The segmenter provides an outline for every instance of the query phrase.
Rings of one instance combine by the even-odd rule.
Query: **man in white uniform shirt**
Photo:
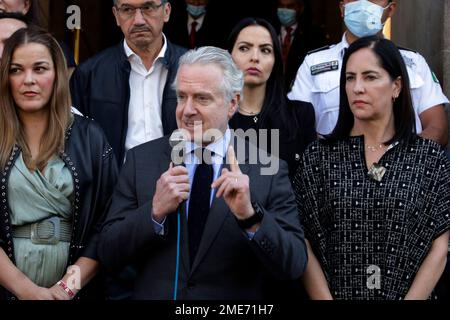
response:
[[[171,133],[176,127],[175,113],[176,103],[176,96],[171,86],[178,67],[178,60],[185,50],[170,43],[162,31],[164,25],[169,19],[171,11],[171,4],[166,0],[114,0],[112,10],[118,25],[121,29],[125,39],[119,45],[109,48],[89,59],[78,67],[71,79],[71,89],[73,104],[81,113],[94,119],[101,125],[118,159],[119,165],[123,163],[127,151],[136,146]]]
[[[339,94],[340,76],[342,61],[346,48],[360,37],[377,34],[381,35],[384,22],[394,14],[397,3],[391,0],[345,0],[340,2],[341,14],[347,27],[341,42],[335,45],[318,49],[309,53],[300,67],[291,91],[288,95],[290,99],[311,102],[315,108],[317,132],[322,135],[331,134],[336,124],[339,112]],[[449,102],[443,93],[440,85],[436,77],[432,72],[424,58],[419,53],[404,49],[400,49],[408,70],[410,80],[413,103],[416,115],[416,127],[417,133],[424,137],[437,141],[441,145],[446,146],[448,139],[447,119],[443,105]]]

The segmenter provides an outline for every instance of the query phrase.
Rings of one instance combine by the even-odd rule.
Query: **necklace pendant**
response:
[[[373,179],[379,182],[381,182],[382,179],[386,172],[386,168],[381,165],[377,163],[373,163],[373,164],[369,171],[368,170],[368,175]]]
[[[257,123],[258,122],[258,118],[256,115],[253,119],[254,123]]]

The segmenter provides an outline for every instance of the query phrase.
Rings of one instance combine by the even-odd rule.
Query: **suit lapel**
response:
[[[189,258],[188,236],[188,228],[186,216],[186,202],[183,202],[181,206],[180,205],[181,223],[181,244],[180,248],[182,265],[187,274],[189,274],[190,267]]]

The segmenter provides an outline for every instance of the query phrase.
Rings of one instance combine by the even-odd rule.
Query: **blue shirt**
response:
[[[231,134],[228,128],[224,136],[220,139],[204,148],[208,149],[212,154],[211,159],[211,163],[213,167],[213,181],[217,180],[220,175],[221,168],[223,164],[231,138]],[[188,171],[189,181],[190,187],[192,188],[193,179],[195,174],[195,170],[202,159],[198,159],[194,152],[196,150],[203,147],[191,142],[186,143],[186,151],[184,159],[184,164]],[[210,196],[210,207],[216,191],[216,190],[212,188]],[[188,216],[189,200],[191,199],[188,199],[186,205],[186,213]]]
[[[219,139],[213,143],[205,147],[212,152],[213,178],[213,182],[218,178],[220,174],[220,170],[223,164],[223,160],[226,156],[227,151],[230,141],[231,137],[231,133],[229,129],[227,129],[224,136]],[[195,155],[194,151],[199,148],[204,148],[198,145],[193,142],[186,142],[186,148],[184,158],[184,164],[188,171],[189,183],[191,188],[196,168],[201,161]],[[161,224],[157,222],[152,218],[154,228],[155,232],[159,235],[164,235],[164,227],[165,219]],[[212,188],[210,198],[210,206],[211,204],[216,190]],[[186,203],[186,214],[188,217],[189,197]]]
[[[205,148],[212,152],[211,163],[213,166],[213,181],[217,180],[220,175],[222,166],[226,157],[231,138],[231,133],[228,128],[225,133],[221,138],[205,147],[197,145],[193,142],[187,142],[184,159],[184,164],[188,172],[189,182],[191,189],[196,168],[202,159],[198,159],[194,152],[195,150]],[[166,218],[161,224],[152,219],[155,233],[159,235],[164,235],[164,225]],[[210,196],[210,206],[211,206],[216,190],[212,188]],[[190,198],[186,202],[186,217],[188,218],[189,213],[188,211]],[[246,232],[249,239],[253,239],[254,233],[250,232]]]

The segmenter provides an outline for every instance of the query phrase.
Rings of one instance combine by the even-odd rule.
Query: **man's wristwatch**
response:
[[[264,213],[263,211],[257,202],[251,202],[253,208],[255,212],[252,216],[246,219],[241,220],[241,219],[236,218],[239,227],[245,230],[249,229],[256,224],[262,221],[263,219]]]

